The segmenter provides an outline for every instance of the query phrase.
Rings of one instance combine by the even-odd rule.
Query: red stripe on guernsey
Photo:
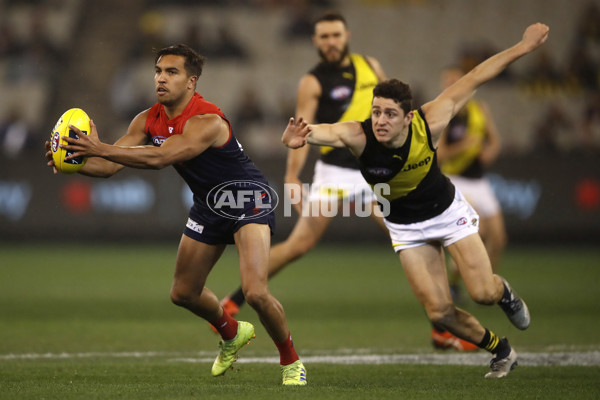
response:
[[[230,125],[229,126],[229,121],[228,121],[225,119],[228,123],[229,129],[229,136],[227,140],[223,145],[216,147],[217,149],[225,147],[231,141],[232,135],[232,129]]]
[[[162,138],[166,139],[173,135],[182,134],[187,120],[193,116],[207,114],[216,114],[222,118],[230,125],[229,121],[225,117],[221,110],[215,105],[205,100],[199,93],[195,92],[193,96],[181,114],[171,119],[168,119],[163,105],[159,103],[154,104],[149,110],[144,129],[146,133],[156,146],[157,142],[152,139],[157,138]],[[228,143],[232,136],[231,125],[229,128],[229,136]]]

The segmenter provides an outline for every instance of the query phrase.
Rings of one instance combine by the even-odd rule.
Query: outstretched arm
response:
[[[310,125],[300,117],[297,121],[291,117],[282,137],[282,142],[288,147],[294,149],[302,147],[307,143],[320,146],[347,147],[358,157],[364,149],[366,139],[359,121],[352,121],[340,122],[332,124],[324,124]]]
[[[144,127],[147,111],[145,111],[137,115],[130,124],[126,134],[115,142],[115,146],[140,146],[146,144],[148,139],[144,131]],[[124,165],[101,158],[97,157],[87,159],[86,163],[79,173],[87,176],[98,177],[109,177],[115,174],[124,168]],[[97,136],[97,129],[94,123],[90,121],[92,133]]]
[[[67,137],[63,138],[70,144],[60,146],[74,153],[65,159],[77,157],[98,157],[128,167],[144,169],[161,169],[170,165],[188,160],[200,154],[212,145],[218,146],[224,144],[229,137],[229,127],[225,121],[215,114],[206,114],[192,117],[187,121],[182,134],[174,135],[165,140],[160,147],[149,145],[144,146],[136,145],[123,145],[120,140],[114,145],[107,144],[100,141],[94,125],[89,135],[82,134],[76,127],[70,127],[80,139],[75,139]]]
[[[521,40],[513,46],[492,56],[478,65],[472,70],[446,89],[434,100],[426,104],[422,108],[429,125],[433,138],[435,146],[443,130],[452,118],[465,104],[479,86],[497,76],[509,65],[524,55],[538,48],[548,39],[549,27],[540,23],[536,23],[529,26],[525,31]]]

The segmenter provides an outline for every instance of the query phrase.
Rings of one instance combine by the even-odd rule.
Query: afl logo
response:
[[[457,225],[460,226],[465,225],[467,223],[467,219],[464,217],[460,218],[457,222]]]
[[[367,171],[370,174],[374,176],[381,177],[383,177],[391,174],[392,172],[392,170],[387,168],[368,168]]]
[[[207,195],[206,202],[209,208],[216,214],[229,219],[241,220],[242,219],[255,219],[269,214],[274,211],[278,203],[278,197],[275,191],[268,185],[260,182],[248,180],[249,181],[237,180],[222,183],[212,188]]]
[[[331,90],[330,95],[331,98],[337,100],[342,100],[347,98],[351,95],[352,89],[346,86],[337,86]]]
[[[52,152],[56,153],[58,151],[59,147],[60,136],[59,132],[54,132],[52,140],[51,148],[52,146]]]
[[[152,138],[152,141],[155,146],[159,146],[160,147],[164,142],[167,138],[160,136],[156,136]]]

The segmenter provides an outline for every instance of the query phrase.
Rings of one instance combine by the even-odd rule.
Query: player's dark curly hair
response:
[[[330,22],[337,21],[341,21],[346,28],[347,28],[347,24],[346,20],[342,14],[336,11],[327,11],[321,15],[314,21],[313,26],[313,33],[315,27],[317,23],[326,21]]]
[[[189,46],[184,44],[177,44],[157,50],[155,50],[156,57],[155,58],[155,65],[161,57],[165,55],[172,55],[181,56],[185,58],[184,68],[189,76],[195,76],[200,77],[204,64],[205,58]]]
[[[373,90],[373,96],[390,99],[394,100],[401,108],[404,112],[406,114],[412,110],[412,94],[409,85],[396,79],[392,79],[383,81],[377,84]]]

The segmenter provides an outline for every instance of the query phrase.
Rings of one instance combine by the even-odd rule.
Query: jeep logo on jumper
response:
[[[236,180],[223,183],[212,188],[208,194],[206,200],[208,206],[216,214],[226,218],[238,220],[241,219],[255,219],[266,215],[274,211],[278,203],[278,197],[274,190],[269,186],[263,183],[255,181]]]
[[[426,165],[430,162],[431,158],[430,155],[423,160],[419,161],[418,163],[408,164],[402,169],[402,172],[406,172],[412,170],[413,170]]]

